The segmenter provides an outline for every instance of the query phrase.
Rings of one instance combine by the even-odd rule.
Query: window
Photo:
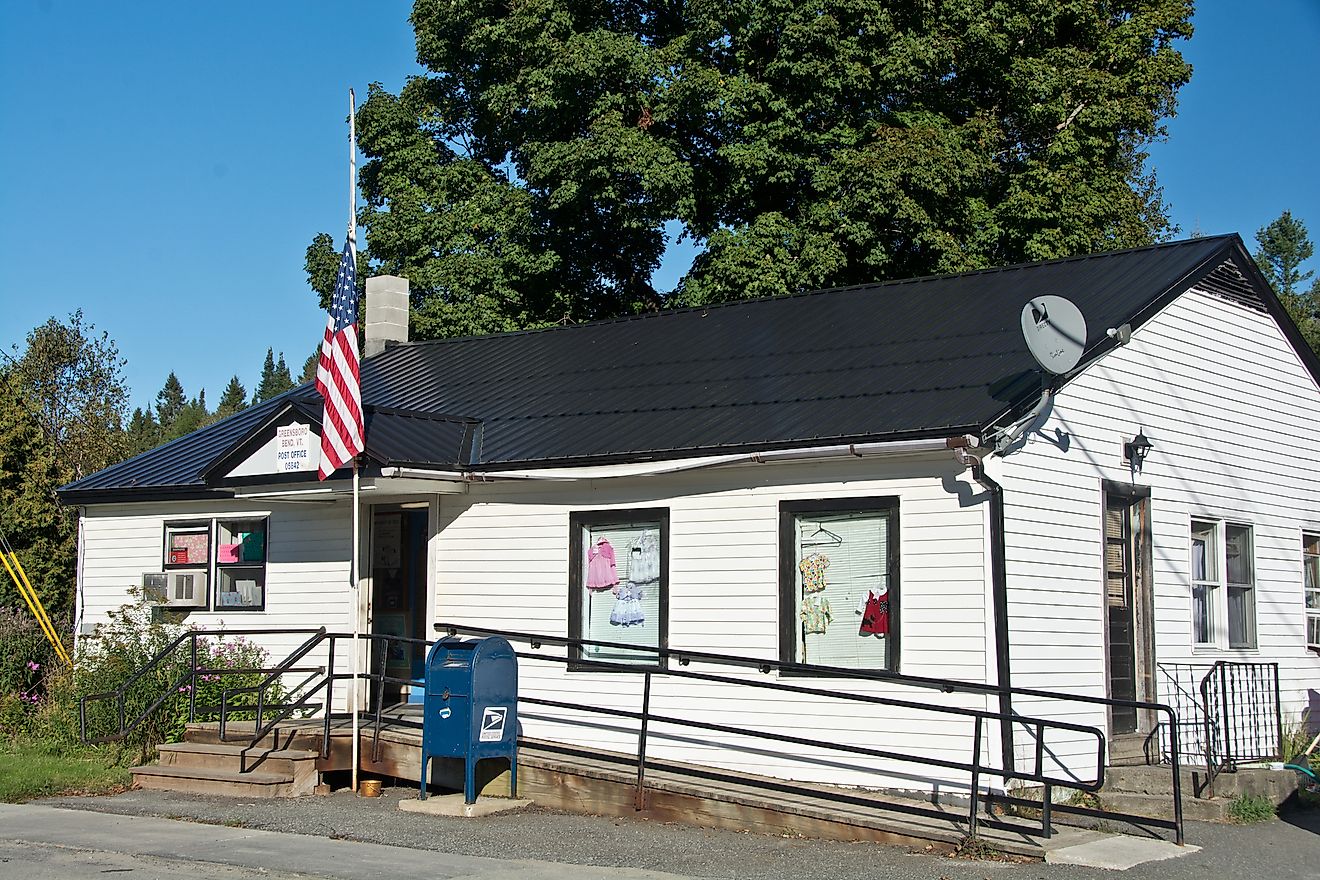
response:
[[[217,609],[236,610],[260,610],[264,609],[266,546],[266,523],[264,519],[218,520],[217,528],[216,583],[217,587],[215,604]]]
[[[1193,642],[1197,645],[1211,646],[1215,643],[1214,630],[1214,610],[1217,604],[1218,574],[1218,552],[1215,541],[1216,527],[1213,523],[1192,521],[1192,551],[1191,566],[1192,588],[1192,616]]]
[[[1306,643],[1309,648],[1320,650],[1320,534],[1303,533],[1303,544],[1304,605],[1305,609]]]
[[[1251,526],[1211,520],[1193,520],[1191,526],[1191,600],[1193,641],[1196,646],[1215,648],[1252,649],[1256,646],[1254,571],[1254,551]]]
[[[782,661],[875,670],[897,670],[899,661],[898,501],[895,497],[782,503],[780,517],[780,653]]]
[[[206,607],[208,600],[207,584],[210,562],[211,524],[206,522],[167,525],[164,563],[165,577],[154,578],[147,584],[157,598],[172,606],[187,608]]]
[[[165,524],[164,576],[149,576],[144,583],[171,607],[223,610],[264,610],[267,521],[263,518],[243,518]],[[208,584],[215,584],[214,596],[208,590]]]
[[[668,602],[668,540],[669,514],[667,508],[581,512],[570,515],[570,576],[569,621],[571,638],[608,643],[613,645],[589,644],[571,651],[573,659],[664,667],[668,664],[652,650],[632,650],[617,645],[632,645],[652,649],[667,648]]]

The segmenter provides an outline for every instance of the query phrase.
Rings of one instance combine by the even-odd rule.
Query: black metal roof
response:
[[[1039,386],[1023,381],[1036,367],[1020,336],[1020,309],[1032,296],[1064,294],[1078,305],[1088,320],[1087,359],[1113,346],[1105,329],[1127,322],[1137,326],[1174,297],[1227,264],[1244,297],[1283,314],[1235,234],[963,274],[890,282],[701,308],[683,309],[553,329],[394,345],[362,364],[362,395],[368,410],[367,451],[378,463],[487,470],[533,465],[645,460],[728,451],[936,436],[981,430],[1022,403]],[[205,494],[207,466],[248,438],[290,400],[319,413],[320,401],[313,387],[306,386],[65,487],[61,496],[71,502],[174,492]]]

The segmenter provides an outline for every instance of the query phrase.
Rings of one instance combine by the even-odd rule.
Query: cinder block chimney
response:
[[[391,343],[409,341],[409,283],[406,278],[389,275],[369,277],[366,282],[366,321],[364,331],[364,357],[370,357],[381,352]]]

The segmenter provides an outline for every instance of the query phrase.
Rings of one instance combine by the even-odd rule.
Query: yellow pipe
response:
[[[27,577],[15,553],[10,552],[8,559],[0,552],[0,560],[13,581],[58,657],[67,666],[72,666],[71,661],[51,622],[39,598]]]
[[[24,592],[24,598],[46,637],[51,644],[58,658],[62,660],[67,666],[72,664],[35,590],[32,586],[15,553],[11,552],[10,557],[14,570],[21,579],[20,592]],[[11,577],[14,577],[14,572],[10,571]],[[26,593],[22,590],[26,586]]]

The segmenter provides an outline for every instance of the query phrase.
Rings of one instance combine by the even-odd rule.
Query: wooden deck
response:
[[[924,801],[860,790],[829,787],[667,761],[647,762],[643,811],[636,810],[636,757],[524,738],[519,747],[518,794],[541,806],[579,813],[619,817],[640,816],[730,830],[825,839],[927,846],[952,851],[967,838],[966,806],[943,807]],[[416,783],[420,774],[421,728],[407,725],[420,719],[419,707],[396,707],[388,716],[375,743],[371,719],[360,721],[360,771]],[[1048,850],[1089,840],[1097,833],[1059,825],[1049,841],[1040,837],[1038,823],[1014,818],[984,816],[977,833],[983,843],[1008,853],[1042,859]],[[316,761],[321,773],[351,769],[351,720],[332,718],[329,755]],[[278,748],[320,750],[323,721],[312,719],[280,725]],[[484,761],[477,770],[482,795],[508,796],[508,769],[499,761]],[[462,760],[433,758],[432,785],[440,789],[462,790]],[[216,724],[190,725],[188,741],[213,742],[219,738]],[[252,729],[252,724],[232,723],[228,728],[231,741]]]

